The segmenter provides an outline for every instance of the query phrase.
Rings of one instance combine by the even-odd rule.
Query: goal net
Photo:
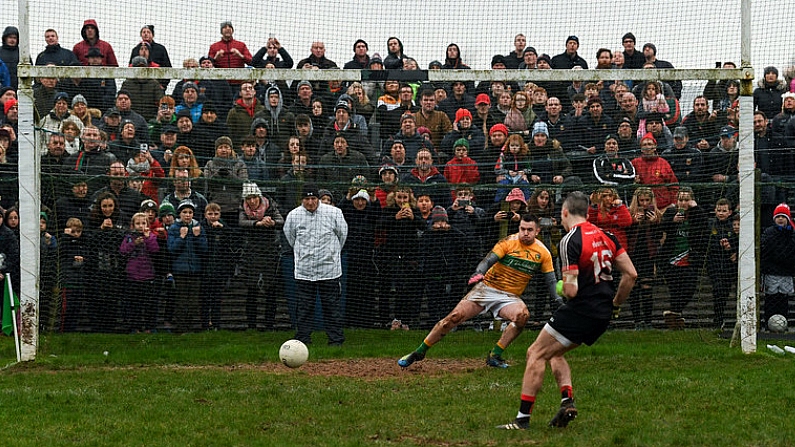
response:
[[[373,343],[385,329],[427,330],[467,293],[467,281],[480,261],[498,241],[516,231],[520,214],[530,211],[540,217],[538,238],[551,249],[556,276],[561,277],[556,243],[561,239],[560,206],[567,194],[583,190],[593,201],[592,219],[618,234],[641,274],[637,287],[614,327],[621,329],[732,329],[736,320],[739,226],[733,227],[741,199],[737,164],[741,136],[757,132],[757,182],[755,206],[763,228],[772,225],[777,204],[792,202],[787,113],[776,119],[787,99],[793,62],[782,46],[795,6],[754,1],[751,52],[755,76],[753,88],[776,72],[754,97],[754,108],[764,111],[768,134],[740,126],[740,101],[741,56],[740,1],[709,1],[671,5],[654,2],[620,2],[607,9],[591,2],[512,2],[480,8],[442,2],[272,2],[261,12],[250,2],[226,1],[223,12],[174,1],[121,4],[101,11],[84,3],[67,0],[55,7],[28,1],[28,22],[15,25],[27,35],[34,79],[32,107],[19,110],[35,131],[19,136],[19,145],[40,154],[40,191],[16,190],[18,153],[8,148],[8,172],[3,171],[5,225],[13,228],[18,197],[40,196],[42,229],[38,299],[40,332],[54,335],[66,332],[134,333],[233,330],[294,331],[309,302],[300,280],[317,275],[325,266],[295,262],[292,236],[283,231],[284,221],[299,219],[303,199],[311,192],[342,210],[349,230],[340,255],[340,291],[321,290],[311,325],[326,330],[331,310],[345,331],[360,334],[358,343]],[[539,272],[521,295],[531,312],[529,328],[539,328],[555,308]],[[467,329],[499,330],[502,323],[484,315],[462,326]],[[789,296],[777,297],[777,306],[761,311],[787,314]],[[319,310],[327,293],[338,297],[338,308]],[[334,245],[321,240],[313,251],[336,254]],[[315,233],[297,236],[316,242]]]

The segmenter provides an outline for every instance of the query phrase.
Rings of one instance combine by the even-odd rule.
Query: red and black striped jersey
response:
[[[559,251],[562,273],[577,273],[578,290],[577,295],[569,300],[568,304],[576,311],[594,318],[602,318],[609,319],[612,312],[612,300],[615,294],[613,283],[613,271],[614,259],[625,251],[613,234],[603,230],[589,222],[583,222],[573,226],[560,242]]]

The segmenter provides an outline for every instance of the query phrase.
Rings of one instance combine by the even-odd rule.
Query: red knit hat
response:
[[[641,142],[646,139],[650,139],[656,144],[657,144],[657,140],[656,139],[653,135],[652,133],[648,132],[641,138]]]
[[[10,108],[17,105],[18,101],[15,99],[8,99],[4,104],[4,114],[7,115]]]
[[[489,131],[489,136],[490,136],[495,132],[501,132],[506,136],[510,135],[508,129],[504,124],[500,123],[499,123],[492,126]]]
[[[790,224],[792,221],[792,219],[789,206],[785,203],[780,203],[782,204],[777,205],[774,211],[773,216],[774,220],[777,216],[781,215],[785,216]]]
[[[472,115],[470,111],[464,108],[461,108],[456,111],[455,118],[455,123],[458,123],[462,118],[467,117],[471,120],[472,120]]]

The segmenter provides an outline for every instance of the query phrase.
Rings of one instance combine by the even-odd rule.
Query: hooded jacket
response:
[[[387,41],[394,39],[398,41],[399,47],[399,53],[393,53],[391,51],[383,61],[384,69],[403,69],[403,61],[407,56],[403,53],[404,49],[402,41],[396,37],[390,37]]]
[[[286,148],[288,139],[292,135],[295,128],[295,118],[292,112],[290,112],[284,107],[282,94],[278,87],[274,86],[270,86],[266,91],[263,103],[265,110],[256,114],[254,118],[264,118],[267,122],[271,139],[281,148]],[[271,106],[269,96],[273,93],[277,93],[279,100],[275,107]]]
[[[107,42],[100,39],[100,32],[97,23],[94,19],[89,19],[84,21],[83,27],[81,29],[81,35],[84,39],[73,46],[73,52],[81,64],[85,66],[89,65],[87,58],[88,51],[92,48],[98,48],[103,55],[102,66],[119,66],[112,46]],[[86,37],[86,27],[91,26],[96,27],[96,42],[89,42]]]
[[[10,84],[16,91],[18,87],[17,68],[19,61],[19,48],[18,44],[13,46],[7,45],[7,37],[13,35],[20,36],[17,27],[11,26],[7,26],[2,34],[2,46],[0,46],[0,58],[6,65],[8,69],[10,80]]]

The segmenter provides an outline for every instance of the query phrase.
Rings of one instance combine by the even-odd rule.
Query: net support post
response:
[[[19,324],[21,361],[32,361],[36,358],[39,336],[38,330],[39,300],[38,286],[40,253],[40,234],[39,230],[40,214],[40,159],[34,143],[34,97],[32,87],[32,77],[25,75],[30,71],[23,68],[29,67],[30,56],[28,51],[30,34],[28,10],[29,6],[27,0],[19,0],[20,65],[19,74],[20,78],[18,94],[19,119],[18,132],[19,163],[18,167],[19,173],[20,251],[20,288],[19,292],[21,325]]]

